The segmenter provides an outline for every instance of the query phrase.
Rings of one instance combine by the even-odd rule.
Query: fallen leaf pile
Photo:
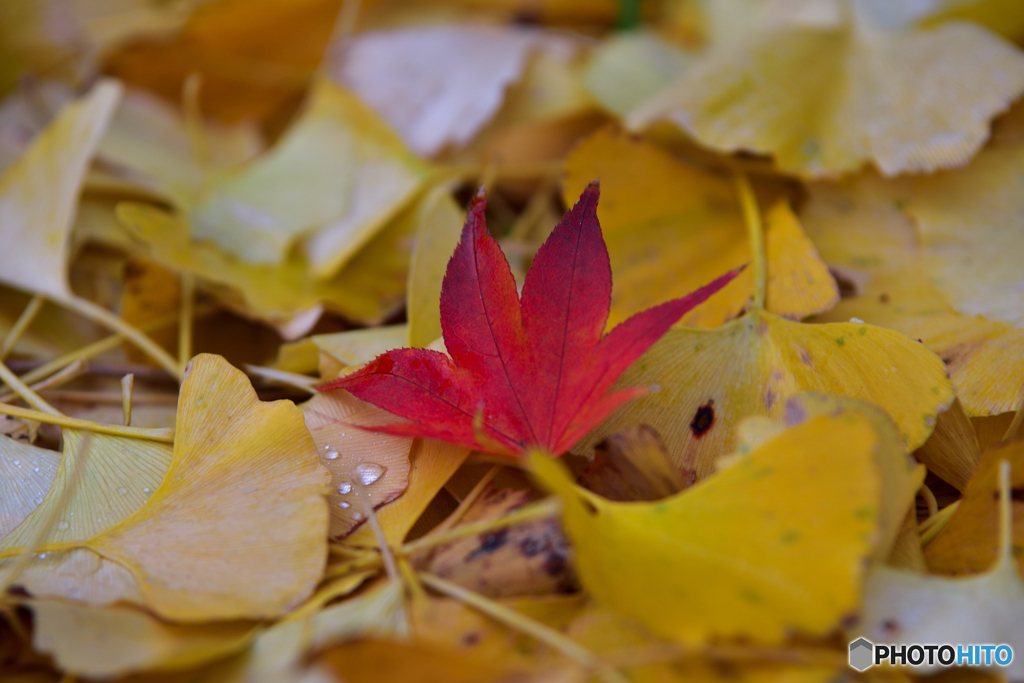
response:
[[[771,681],[1024,681],[1024,332],[1024,9],[1007,0],[620,0],[293,0],[28,0],[0,4],[0,680],[24,683],[101,680],[176,683]],[[854,666],[849,645],[860,637],[878,645],[1008,645],[1017,658],[1007,664]]]

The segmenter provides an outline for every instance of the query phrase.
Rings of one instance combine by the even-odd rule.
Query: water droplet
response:
[[[40,468],[39,467],[35,467],[33,471],[37,473],[38,473]]]
[[[330,450],[330,446],[325,444],[324,449],[326,451]]]
[[[339,453],[336,451],[330,451],[325,454],[325,459],[331,460],[336,459],[339,457]]]
[[[127,493],[127,489],[125,487],[122,487],[118,488],[118,493],[122,495],[124,495]]]
[[[45,560],[48,556],[48,553],[45,552],[37,555],[37,559],[41,560]]]
[[[350,493],[352,490],[352,483],[346,481],[339,484],[338,489],[338,493],[344,495]]]
[[[339,503],[339,507],[346,509],[350,507],[350,504],[346,502],[343,501]]]
[[[360,513],[357,512],[353,514],[353,519],[357,521],[361,520],[364,516]]]
[[[58,523],[56,528],[59,530],[66,530],[69,528],[70,524],[66,521],[62,521]]]
[[[202,399],[200,398],[201,399],[197,399],[195,403],[196,403],[197,406],[202,405]]]
[[[149,494],[152,492],[150,488],[148,487],[144,487],[143,490],[144,493]]]
[[[14,460],[13,463],[16,466],[20,466],[20,460]]]
[[[361,463],[353,469],[352,473],[363,486],[368,486],[379,480],[382,475],[386,472],[386,467],[376,463]]]

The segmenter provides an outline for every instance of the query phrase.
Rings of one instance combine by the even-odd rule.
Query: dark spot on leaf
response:
[[[693,419],[689,425],[694,436],[699,438],[709,430],[713,426],[715,415],[713,407],[714,403],[714,399],[709,399],[707,403],[698,408]]]
[[[508,529],[504,529],[486,534],[480,537],[480,547],[469,555],[465,560],[471,561],[477,558],[491,553],[503,547],[508,542]]]
[[[888,293],[881,293],[878,298],[879,302],[883,304],[888,304],[890,301],[890,297]]]
[[[776,400],[777,396],[772,387],[768,387],[764,395],[764,401],[766,410],[771,410]]]
[[[537,538],[528,537],[521,542],[519,547],[522,553],[527,557],[533,557],[545,550],[543,545]]]
[[[848,630],[855,628],[860,623],[860,615],[856,613],[848,613],[841,618],[841,625],[843,629]]]
[[[953,360],[952,358],[942,358],[942,362],[946,365],[948,366]]]
[[[481,635],[476,632],[471,632],[463,635],[461,642],[463,646],[468,647],[472,647],[478,645],[481,641]]]
[[[813,361],[810,354],[808,350],[804,348],[799,348],[799,357],[802,363],[809,367],[813,368],[814,366]]]
[[[548,557],[543,566],[544,571],[550,576],[559,576],[565,572],[566,568],[565,558],[551,552]]]
[[[581,498],[581,502],[584,507],[590,514],[594,515],[598,514],[599,510],[589,501],[585,499]]]
[[[841,347],[843,346],[845,342],[843,337],[841,336],[836,339],[836,344]]]
[[[894,619],[887,619],[881,625],[884,632],[888,635],[892,635],[896,633],[900,630],[899,622]]]

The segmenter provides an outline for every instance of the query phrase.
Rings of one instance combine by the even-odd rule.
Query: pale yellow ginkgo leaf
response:
[[[954,400],[953,388],[940,359],[919,343],[891,330],[861,323],[801,324],[756,309],[715,330],[674,327],[620,378],[621,386],[660,386],[660,390],[636,399],[618,411],[584,442],[584,448],[632,424],[649,424],[660,433],[677,465],[695,471],[699,480],[713,473],[715,460],[735,449],[735,428],[742,418],[752,415],[781,416],[787,398],[804,391],[832,393],[878,404],[896,422],[904,446],[911,450],[921,445],[932,431],[937,415]]]
[[[70,236],[82,182],[97,145],[120,97],[121,87],[116,81],[105,80],[98,83],[87,95],[66,107],[35,139],[25,153],[0,176],[0,282],[25,290],[65,300],[71,296],[66,272],[70,249]]]
[[[446,24],[365,33],[345,40],[337,49],[330,66],[332,76],[369,104],[401,135],[406,144],[420,155],[433,156],[450,146],[461,147],[471,140],[501,108],[508,87],[522,78],[531,54],[541,50],[570,51],[570,40],[542,31],[520,27],[461,24]]]
[[[188,126],[180,113],[166,103],[143,91],[128,89],[98,147],[97,156],[107,165],[108,171],[126,181],[136,184],[181,207],[187,207],[195,204],[210,173],[217,170],[224,170],[248,161],[262,150],[262,139],[252,124],[228,126],[205,122],[198,133],[202,138],[190,137]]]
[[[322,573],[326,555],[327,510],[324,498],[329,478],[297,408],[288,401],[261,403],[244,375],[220,357],[203,354],[192,359],[180,393],[173,457],[160,485],[151,490],[136,480],[104,494],[115,501],[141,489],[145,503],[110,527],[97,513],[115,514],[102,507],[85,503],[59,522],[42,548],[50,548],[45,557],[32,560],[18,580],[36,595],[72,599],[96,606],[120,601],[143,606],[162,617],[179,621],[274,617],[295,606],[313,591]],[[96,486],[117,487],[118,470],[96,472],[92,483],[71,467],[63,468],[40,510],[64,496],[61,477],[83,479],[69,494],[85,498]],[[40,513],[39,509],[5,540],[9,558],[18,556],[7,540],[16,537]],[[79,446],[77,458],[88,458],[91,448]],[[122,456],[128,458],[139,450],[133,443]],[[4,560],[5,569],[18,559]]]
[[[1011,654],[1024,648],[1024,632],[1021,628],[1021,616],[1024,612],[1024,584],[1018,572],[1011,536],[1010,464],[1003,460],[999,465],[1000,481],[996,490],[1000,503],[999,518],[1000,534],[998,555],[989,570],[969,577],[949,578],[902,571],[882,566],[871,567],[865,580],[863,616],[854,633],[874,641],[894,644],[945,643],[953,644],[984,643],[1008,645],[1011,649],[1010,661],[1004,666],[990,668],[1014,681],[1024,680],[1024,665]],[[914,669],[922,673],[940,670],[940,665],[926,663]],[[992,501],[991,476],[986,494]]]
[[[1020,190],[1020,178],[1024,170],[1024,144],[1015,144],[982,151],[967,168],[914,180],[905,210],[916,222],[921,242],[923,265],[937,287],[957,310],[966,315],[978,315],[1024,329],[1024,279],[1016,256],[1024,249],[1024,194]]]
[[[58,453],[0,435],[0,539],[19,525],[38,505],[51,487],[56,476],[61,458]]]
[[[627,118],[628,126],[638,130],[658,121],[668,120],[703,144],[724,152],[745,151],[771,155],[782,170],[809,178],[832,177],[856,171],[869,162],[886,175],[964,166],[988,137],[990,120],[1024,91],[1024,53],[976,24],[948,23],[932,29],[889,32],[873,27],[849,2],[845,18],[835,26],[784,24],[758,31],[709,55]]]
[[[613,290],[609,326],[651,306],[691,292],[724,273],[750,262],[752,257],[734,180],[681,162],[660,148],[611,128],[599,131],[576,147],[567,160],[564,196],[569,202],[590,182],[600,177],[602,189],[598,212],[616,284]],[[765,216],[768,262],[767,309],[795,320],[829,309],[838,297],[836,285],[787,205],[779,200]],[[681,324],[712,328],[735,318],[749,302],[754,290],[753,271],[749,268],[714,297],[683,317]]]
[[[62,671],[85,677],[112,677],[142,671],[171,671],[192,668],[238,651],[249,644],[258,627],[257,623],[241,621],[183,625],[163,622],[145,612],[129,607],[94,607],[49,600],[34,600],[27,603],[33,614],[33,646],[40,652],[51,654]]]
[[[693,60],[693,56],[649,30],[638,30],[612,35],[591,52],[583,78],[584,85],[602,106],[619,117],[623,117],[638,105],[647,100],[685,70]]]
[[[1024,331],[1005,323],[957,312],[929,277],[921,252],[921,240],[914,225],[900,209],[907,206],[912,191],[907,180],[887,181],[868,175],[840,184],[811,184],[810,197],[799,215],[808,234],[848,291],[833,310],[815,319],[823,321],[847,321],[854,318],[897,330],[922,342],[942,359],[957,390],[957,396],[969,417],[982,417],[1016,410],[1019,404],[1020,377],[1024,376]],[[1000,292],[992,290],[991,296],[998,300]]]
[[[373,113],[347,91],[328,81],[317,82],[305,113],[272,149],[246,166],[213,176],[205,183],[201,198],[190,210],[191,237],[211,240],[230,254],[252,264],[279,264],[300,237],[305,237],[303,250],[318,278],[332,277],[410,199],[419,187],[427,169]]]
[[[743,637],[759,643],[780,643],[792,633],[826,634],[858,606],[865,563],[876,544],[880,487],[874,452],[887,436],[878,433],[870,419],[853,409],[835,415],[814,417],[763,444],[714,477],[660,502],[626,503],[608,501],[575,486],[561,463],[534,454],[529,464],[536,477],[563,500],[563,522],[573,547],[581,582],[596,602],[644,625],[663,638],[695,643],[715,637]]]
[[[192,272],[226,304],[252,316],[283,326],[298,314],[321,305],[354,319],[374,325],[402,304],[412,246],[412,235],[416,228],[414,207],[400,216],[365,247],[358,259],[332,280],[318,281],[310,274],[308,261],[294,254],[284,263],[276,266],[248,264],[229,256],[208,242],[191,242],[184,219],[146,204],[119,204],[118,216],[148,257],[174,269]],[[290,326],[286,337],[293,338],[306,333],[316,321],[316,316],[298,326]]]
[[[157,441],[63,429],[62,433],[64,445],[52,486],[34,500],[33,512],[0,540],[0,549],[16,548],[41,542],[54,543],[85,541],[127,518],[144,505],[163,480],[172,459],[172,446]],[[35,568],[31,565],[21,579],[29,585],[34,585]],[[12,566],[9,560],[3,563],[3,571]]]
[[[424,347],[441,337],[440,314],[440,299],[441,285],[450,259],[459,241],[464,220],[464,213],[451,197],[445,188],[439,187],[428,193],[423,200],[409,271],[407,292],[408,345],[414,347]]]

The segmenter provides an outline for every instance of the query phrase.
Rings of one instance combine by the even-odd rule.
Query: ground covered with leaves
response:
[[[493,0],[30,0],[0,4],[0,680],[20,683],[83,680],[190,682],[582,681],[1024,681],[1024,392],[1024,50],[1024,6],[1014,0]],[[852,668],[848,644],[862,637],[876,644],[1004,644],[1014,649],[1012,662]]]

